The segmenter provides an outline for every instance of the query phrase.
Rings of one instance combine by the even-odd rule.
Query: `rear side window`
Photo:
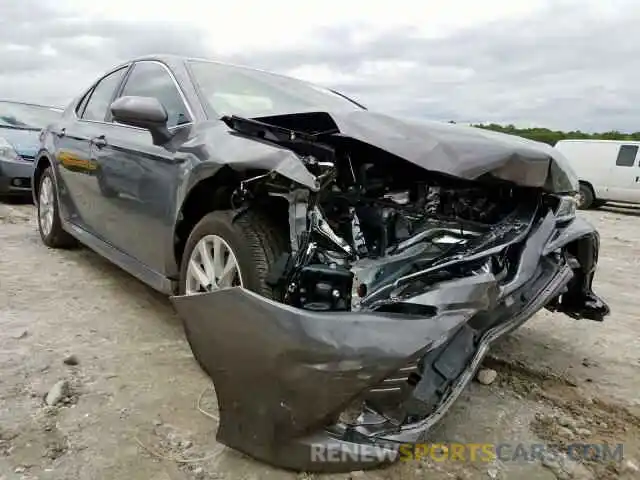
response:
[[[104,121],[109,107],[114,96],[116,90],[126,70],[126,66],[104,77],[94,88],[90,96],[83,113],[82,118],[87,120]]]
[[[89,99],[93,90],[93,88],[86,93],[80,102],[77,106],[75,111],[77,116],[81,118],[82,118],[83,113]]]
[[[629,167],[634,165],[636,157],[638,150],[638,146],[634,145],[621,145],[616,162],[616,166],[622,166]]]

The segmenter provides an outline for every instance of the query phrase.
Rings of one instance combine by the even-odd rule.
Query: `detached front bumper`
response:
[[[522,300],[496,313],[498,327],[477,340],[471,322],[495,300],[495,281],[490,274],[454,282],[442,289],[444,299],[457,290],[456,297],[466,290],[466,301],[441,304],[437,315],[426,318],[401,315],[366,313],[323,314],[296,309],[266,299],[241,288],[228,289],[213,293],[173,298],[174,305],[183,319],[194,354],[215,384],[220,414],[218,441],[263,461],[285,468],[309,471],[345,471],[370,468],[396,460],[401,443],[418,443],[446,411],[473,376],[489,345],[494,339],[520,325],[542,307],[571,277],[570,271],[551,270],[541,281],[544,285],[526,297],[527,307],[522,308]],[[343,425],[337,418],[351,403],[366,399],[380,405],[380,412],[369,411],[358,427]],[[434,414],[419,421],[402,425],[386,416],[385,406],[399,404],[417,414],[431,409],[436,402],[440,403]],[[404,378],[405,388],[396,388],[394,381],[408,369],[414,370],[416,385],[411,387],[409,378]],[[451,389],[448,397],[440,399],[435,393],[444,383]],[[521,311],[507,322],[499,322],[499,317],[510,317],[517,308]]]
[[[516,328],[563,293],[590,291],[590,285],[597,256],[597,239],[588,223],[559,234],[553,217],[547,216],[524,243],[515,278],[505,287],[489,272],[440,283],[410,301],[432,308],[433,314],[417,315],[374,312],[316,312],[298,309],[269,300],[241,288],[171,298],[182,320],[194,355],[214,382],[219,405],[220,421],[217,437],[220,442],[270,464],[294,470],[333,472],[371,468],[397,460],[403,444],[420,443],[444,414],[472,378],[492,342]],[[584,267],[569,264],[561,250],[581,239]],[[347,419],[344,412],[364,404],[357,414]]]
[[[480,309],[488,307],[497,293],[493,276],[487,275],[472,282],[451,287],[465,291],[467,300],[451,305],[443,305],[437,316],[425,318],[404,315],[346,312],[321,313],[297,309],[272,301],[241,288],[227,289],[212,293],[173,298],[173,303],[183,319],[194,355],[214,381],[220,411],[219,441],[269,463],[294,469],[319,470],[311,461],[311,446],[333,444],[333,448],[346,447],[351,443],[327,432],[325,428],[337,422],[337,416],[360,395],[445,342]]]

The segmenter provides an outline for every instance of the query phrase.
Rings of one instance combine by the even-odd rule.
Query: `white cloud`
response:
[[[158,2],[61,0],[24,0],[0,4],[0,89],[2,96],[31,101],[65,104],[92,80],[118,62],[141,54],[165,52],[216,58],[277,71],[338,88],[373,108],[443,120],[470,121],[492,121],[563,128],[640,130],[640,117],[635,106],[640,102],[640,88],[634,80],[640,73],[640,35],[637,28],[640,18],[640,3],[634,0],[532,0],[524,2],[454,0],[422,2],[320,0],[263,2],[259,0]]]
[[[415,28],[425,36],[446,35],[457,29],[491,21],[530,14],[549,2],[544,0],[530,0],[526,2],[506,2],[502,0],[485,0],[481,2],[470,0],[455,0],[432,2],[413,2],[402,5],[386,0],[353,1],[337,0],[281,1],[240,0],[207,2],[203,0],[187,0],[157,3],[157,8],[151,7],[151,3],[126,0],[114,0],[99,2],[87,2],[83,0],[68,0],[55,3],[60,10],[72,15],[82,12],[82,17],[90,19],[114,20],[133,19],[142,22],[170,21],[205,29],[211,46],[221,53],[236,53],[248,48],[263,50],[315,43],[313,31],[327,27],[352,29],[354,36],[366,37],[372,33],[405,26]]]
[[[354,85],[360,82],[356,75],[337,71],[325,65],[319,64],[314,65],[303,65],[299,67],[293,68],[283,73],[293,77],[320,84],[329,84],[338,83],[344,85]]]

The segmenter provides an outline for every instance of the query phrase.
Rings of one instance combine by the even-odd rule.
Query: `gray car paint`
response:
[[[525,242],[513,289],[503,290],[491,273],[441,283],[425,295],[414,297],[412,301],[433,307],[436,314],[428,317],[372,312],[310,312],[272,301],[239,287],[199,295],[171,297],[173,304],[184,321],[194,355],[212,378],[218,398],[220,421],[217,437],[219,441],[261,460],[289,469],[327,472],[371,468],[398,459],[394,455],[346,458],[341,461],[313,461],[312,449],[358,452],[357,445],[378,445],[390,452],[397,451],[400,444],[424,441],[435,420],[430,418],[416,424],[377,432],[362,430],[349,436],[336,434],[336,417],[349,403],[408,363],[448,344],[462,325],[467,324],[483,312],[490,312],[496,323],[487,326],[493,328],[508,327],[491,341],[522,324],[567,285],[572,276],[560,260],[540,262],[542,251],[549,245],[550,235],[556,228],[554,216],[549,213]],[[555,250],[584,237],[585,230],[568,228],[552,245]],[[477,357],[456,387],[458,394],[470,379],[486,350],[478,344]],[[522,308],[513,309],[514,297],[523,300]],[[451,403],[435,415],[440,419]],[[479,332],[490,333],[492,329],[484,328]]]
[[[554,193],[578,192],[578,178],[564,155],[554,148],[546,144],[511,135],[507,135],[475,127],[416,119],[400,118],[366,110],[354,111],[312,112],[256,118],[267,125],[291,127],[304,121],[322,131],[335,130],[335,134],[374,146],[428,170],[466,179],[474,180],[486,175],[521,186],[542,188]],[[320,138],[328,139],[329,135]]]
[[[53,165],[58,189],[62,226],[126,270],[154,288],[166,293],[174,293],[180,263],[174,254],[174,235],[182,207],[192,189],[201,181],[216,175],[223,166],[241,172],[251,169],[275,171],[312,190],[318,189],[314,178],[303,165],[298,154],[273,142],[247,138],[227,126],[202,102],[183,57],[166,55],[141,57],[113,68],[107,74],[141,61],[160,62],[168,68],[176,80],[193,115],[193,123],[174,130],[175,139],[163,147],[153,147],[150,134],[134,127],[115,125],[109,121],[88,121],[77,117],[75,110],[86,93],[79,95],[66,109],[61,120],[47,128],[36,160]],[[349,115],[343,112],[319,113],[333,120],[357,141],[364,141],[401,155],[427,169],[469,178],[487,173],[528,186],[544,185],[553,191],[570,190],[574,176],[558,152],[543,144],[522,140],[517,137],[453,125],[418,123],[362,110]],[[142,152],[151,150],[158,152],[145,168],[144,182],[171,189],[163,198],[155,199],[163,205],[139,202],[132,207],[141,221],[135,222],[139,239],[157,238],[161,245],[158,249],[162,257],[139,258],[139,246],[112,238],[113,233],[100,231],[100,223],[105,215],[116,215],[113,204],[119,199],[107,199],[101,194],[97,176],[81,170],[71,171],[59,163],[60,150],[69,149],[91,165],[103,156],[91,140],[104,136],[108,145],[110,138],[106,135],[116,130],[118,142],[128,145],[129,150]],[[119,149],[110,156],[109,176],[130,179],[131,171],[141,171],[144,155],[137,157]],[[34,173],[34,193],[42,168],[41,164]],[[140,181],[133,188],[137,191],[141,188]],[[271,117],[275,123],[281,117]],[[294,120],[299,113],[288,117]],[[167,183],[167,175],[173,180]]]
[[[6,159],[0,156],[0,195],[11,194],[28,194],[31,187],[28,185],[18,187],[11,184],[11,179],[18,178],[30,179],[34,166],[33,159],[37,150],[38,138],[39,130],[33,129],[26,129],[0,126],[0,137],[12,146],[20,158],[14,159]]]
[[[60,114],[61,110],[54,107],[0,100],[0,138],[9,143],[18,155],[19,159],[7,159],[0,157],[0,195],[10,194],[29,195],[31,188],[30,183],[23,186],[15,186],[11,182],[14,178],[31,179],[34,167],[34,159],[38,151],[40,131],[53,116]]]
[[[275,171],[312,191],[319,187],[296,153],[281,144],[280,136],[291,136],[291,129],[277,129],[310,115],[331,123],[340,131],[307,140],[364,142],[427,170],[467,179],[496,179],[556,193],[576,190],[575,176],[555,149],[540,144],[469,128],[403,120],[370,112],[309,112],[260,119],[260,128],[278,133],[273,140],[250,138],[242,128],[231,128],[202,103],[182,57],[156,56],[133,60],[160,62],[168,67],[179,84],[193,115],[193,123],[176,129],[172,141],[162,147],[152,146],[150,135],[134,128],[103,121],[78,120],[74,111],[83,94],[68,107],[61,121],[47,129],[38,155],[34,181],[46,163],[52,165],[58,191],[63,228],[102,255],[160,291],[172,293],[179,266],[174,251],[174,234],[183,204],[198,183],[218,174],[222,169]],[[342,464],[309,464],[308,450],[313,442],[325,445],[345,442],[324,427],[354,396],[406,362],[446,346],[457,331],[487,309],[506,324],[511,316],[523,321],[569,281],[560,256],[552,263],[534,261],[546,247],[552,254],[575,241],[583,242],[586,258],[597,258],[597,238],[592,227],[555,225],[553,215],[546,215],[538,235],[531,236],[514,291],[538,294],[539,299],[522,305],[520,315],[500,305],[501,294],[492,276],[482,275],[442,286],[438,293],[415,300],[436,307],[436,316],[429,318],[362,311],[327,315],[298,310],[238,289],[172,299],[190,334],[193,351],[214,378],[221,408],[220,440],[255,457],[286,467],[325,470],[372,466],[380,462],[349,462]],[[95,172],[71,169],[60,162],[60,150],[66,147],[90,164],[104,163],[106,174],[128,191],[114,199],[102,195]],[[123,220],[122,227],[136,233],[126,239],[108,229],[100,230],[106,214]],[[169,191],[142,199],[140,179]],[[103,154],[90,140],[103,135],[108,146],[113,139],[113,150]],[[150,257],[141,256],[139,248],[153,242],[156,252]],[[419,437],[429,428],[417,426]],[[455,308],[448,297],[455,290]],[[414,433],[393,441],[416,438]],[[359,442],[372,436],[360,433]],[[241,127],[245,119],[235,119]],[[544,275],[533,275],[542,268]]]
[[[28,129],[14,128],[9,128],[0,126],[0,136],[13,146],[16,152],[22,157],[32,159],[34,158],[38,149],[39,134],[41,130],[33,128]]]

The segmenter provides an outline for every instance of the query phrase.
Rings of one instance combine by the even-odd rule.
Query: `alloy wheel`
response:
[[[200,239],[192,251],[187,269],[185,294],[190,295],[214,291],[219,289],[243,285],[242,277],[235,254],[227,242],[221,237],[217,235],[207,235]]]
[[[54,197],[53,184],[51,179],[49,176],[45,176],[42,182],[40,189],[38,206],[39,222],[42,233],[46,237],[51,233],[54,217]]]

